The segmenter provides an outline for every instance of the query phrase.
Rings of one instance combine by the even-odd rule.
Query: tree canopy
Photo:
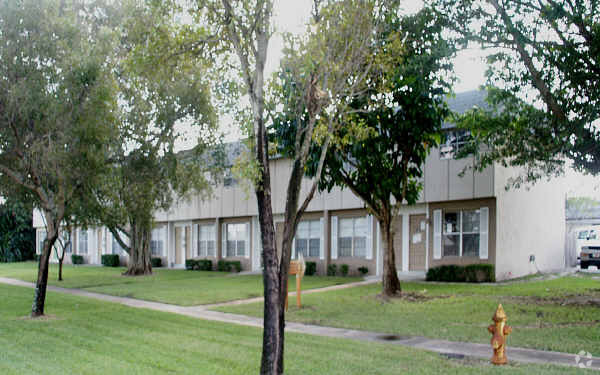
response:
[[[426,9],[413,16],[399,17],[395,7],[391,5],[365,51],[369,56],[356,71],[365,75],[364,85],[350,95],[341,91],[338,107],[348,104],[342,111],[330,111],[324,118],[333,117],[337,126],[327,127],[327,138],[331,143],[324,160],[324,166],[321,162],[322,149],[313,144],[306,174],[317,178],[320,190],[330,190],[336,186],[349,188],[364,201],[366,206],[381,224],[384,241],[384,293],[390,296],[401,290],[395,267],[392,219],[402,203],[414,204],[418,199],[421,188],[422,167],[429,150],[438,143],[441,124],[449,112],[444,101],[452,85],[450,57],[454,54],[454,46],[442,37],[443,25],[431,10]],[[301,117],[292,112],[283,112],[273,121],[274,137],[283,155],[297,152],[292,141],[302,129],[302,125],[309,118],[305,107]],[[286,84],[294,86],[294,81],[288,79]],[[322,176],[318,172],[322,168]]]
[[[12,199],[4,202],[0,205],[0,262],[15,262],[33,259],[35,252],[35,232],[32,225],[31,207],[21,202]]]
[[[463,125],[471,130],[476,140],[489,146],[482,151],[478,146],[469,151],[479,152],[479,160],[482,166],[500,159],[506,164],[525,168],[525,174],[515,182],[534,181],[542,176],[560,173],[565,165],[565,159],[570,159],[577,169],[594,174],[600,173],[600,132],[598,119],[600,114],[600,26],[600,13],[598,1],[565,1],[543,0],[529,1],[507,0],[431,0],[438,12],[450,20],[453,30],[458,32],[464,44],[475,43],[490,50],[488,84],[494,87],[490,100],[494,107],[489,111],[479,110],[467,113]]]
[[[187,56],[172,52],[179,45],[178,36],[186,31],[184,26],[174,20],[174,15],[182,10],[172,4],[170,6],[135,2],[123,8],[121,26],[125,32],[117,47],[120,55],[115,68],[119,102],[119,136],[111,146],[111,171],[95,189],[94,200],[86,209],[96,208],[99,221],[107,227],[129,256],[127,275],[134,275],[151,273],[150,239],[154,214],[159,210],[168,210],[177,199],[188,197],[192,192],[205,198],[210,192],[211,184],[220,168],[216,115],[211,97],[207,61],[199,58],[191,59]],[[183,135],[177,130],[179,125],[190,128],[193,132],[194,149],[178,156],[175,144]]]
[[[65,215],[70,215],[79,198],[86,195],[107,167],[108,146],[116,135],[116,101],[114,93],[115,85],[105,56],[110,55],[114,31],[106,26],[111,13],[98,11],[95,4],[77,2],[24,0],[19,2],[4,0],[0,2],[0,60],[6,63],[0,64],[0,183],[3,194],[7,196],[29,193],[34,205],[42,210],[49,231],[41,257],[32,316],[43,315],[47,277],[47,266],[51,248],[58,236],[59,227]]]

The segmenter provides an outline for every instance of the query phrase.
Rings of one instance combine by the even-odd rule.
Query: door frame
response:
[[[427,260],[428,262],[427,255],[428,250],[427,248],[428,226],[428,221],[426,213],[413,213],[408,215],[408,231],[409,239],[408,260],[408,264],[407,266],[409,271],[419,271],[419,272],[427,270]],[[424,251],[424,261],[423,270],[412,270],[410,263],[410,250],[412,243],[411,230],[410,226],[411,218],[416,216],[423,217],[423,221],[425,222],[425,230],[421,232],[424,238],[423,237],[421,241]]]
[[[184,222],[178,222],[174,223],[173,228],[173,241],[174,245],[173,252],[173,268],[185,268],[185,263],[187,255],[187,250],[186,229],[189,228],[190,230],[190,237],[192,237],[192,233],[193,229],[192,225],[192,221],[186,221]],[[176,232],[177,228],[183,229],[183,235],[181,241],[182,241],[181,246],[183,252],[182,257],[182,263],[177,263],[177,243]],[[189,239],[192,241],[192,238]]]

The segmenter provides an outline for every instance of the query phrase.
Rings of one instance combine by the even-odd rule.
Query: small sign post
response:
[[[306,267],[304,259],[301,253],[297,261],[291,261],[290,264],[289,275],[296,275],[296,295],[297,305],[299,309],[301,306],[301,280],[304,275]],[[287,295],[286,293],[285,308],[287,312],[288,306],[289,284],[288,286]]]

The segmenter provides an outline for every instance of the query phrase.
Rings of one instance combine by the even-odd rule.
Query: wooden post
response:
[[[301,306],[301,278],[298,273],[297,275],[296,273],[296,291],[297,307],[300,308]]]
[[[296,293],[297,307],[300,308],[301,306],[301,280],[304,274],[305,270],[305,263],[301,254],[298,261],[291,261],[290,264],[289,275],[296,275]],[[288,289],[286,292],[285,307],[286,313],[288,309],[289,282],[288,284]]]

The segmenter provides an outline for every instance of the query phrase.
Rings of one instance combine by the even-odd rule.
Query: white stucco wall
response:
[[[519,189],[512,188],[506,192],[505,186],[509,178],[517,175],[517,170],[495,166],[495,189],[497,200],[497,218],[496,222],[497,238],[496,274],[497,280],[519,277],[539,271],[545,272],[563,269],[565,265],[565,204],[566,182],[565,178],[554,178],[549,181],[545,179],[531,186],[527,189],[523,187]],[[530,255],[535,255],[535,262],[530,262]]]

